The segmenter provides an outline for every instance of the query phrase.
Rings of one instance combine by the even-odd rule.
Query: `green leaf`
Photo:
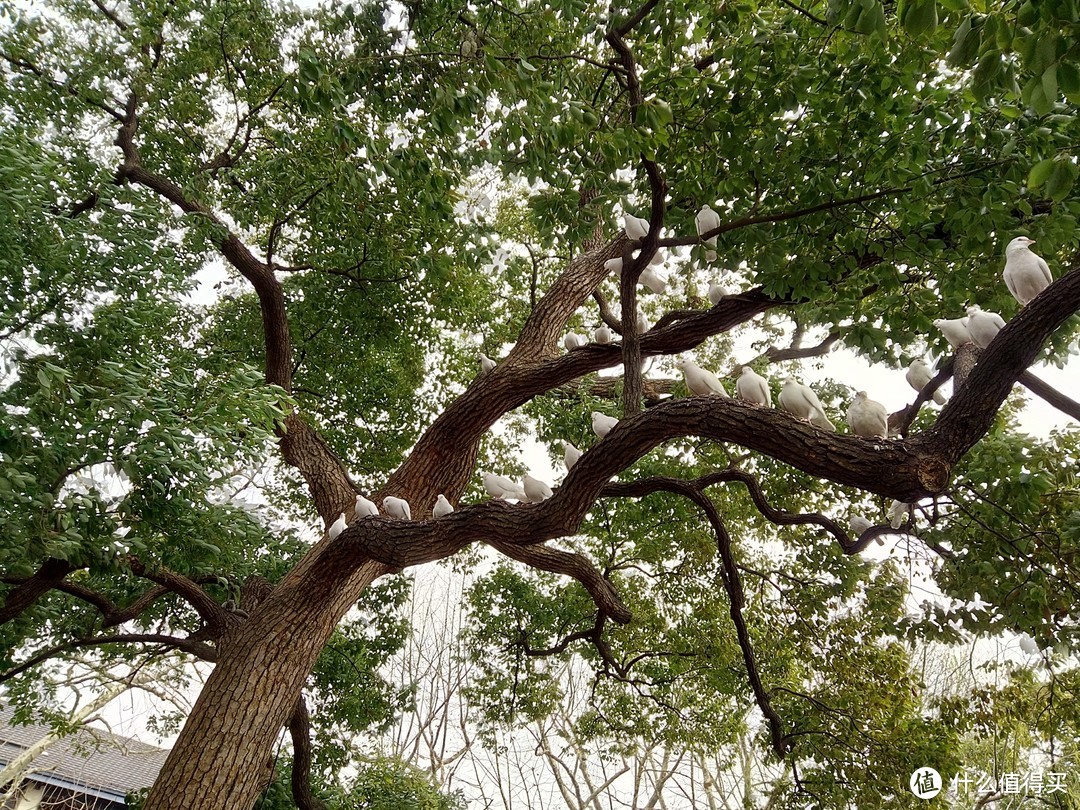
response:
[[[1050,177],[1054,169],[1055,161],[1052,157],[1038,162],[1032,166],[1028,174],[1027,183],[1028,188],[1034,190],[1042,186]]]
[[[1069,160],[1055,160],[1053,170],[1046,182],[1046,193],[1056,202],[1060,202],[1068,196],[1076,181],[1079,168]]]

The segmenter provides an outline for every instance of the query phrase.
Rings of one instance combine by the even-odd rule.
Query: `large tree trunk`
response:
[[[340,619],[372,581],[386,570],[384,566],[370,562],[343,582],[331,572],[302,563],[244,623],[236,627],[222,643],[219,659],[145,803],[146,810],[249,810],[273,774],[273,744],[293,708],[305,680]],[[309,554],[305,560],[328,562],[326,554]]]

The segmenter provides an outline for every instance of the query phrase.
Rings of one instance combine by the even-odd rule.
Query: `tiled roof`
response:
[[[29,778],[40,776],[50,783],[67,783],[88,789],[95,794],[105,793],[122,797],[131,791],[151,786],[170,751],[94,728],[83,727],[73,734],[55,741],[30,765]],[[11,725],[12,707],[0,707],[0,762],[5,764],[52,731],[48,725]]]

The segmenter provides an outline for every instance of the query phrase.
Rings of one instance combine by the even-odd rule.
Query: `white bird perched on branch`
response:
[[[582,451],[568,441],[560,440],[564,450],[564,461],[568,471],[570,470],[582,455]]]
[[[721,299],[729,294],[726,288],[717,283],[710,283],[709,289],[707,295],[708,299],[714,307]]]
[[[1005,326],[1005,322],[999,314],[993,312],[983,311],[977,306],[970,306],[967,310],[968,317],[967,328],[973,342],[982,349],[986,349],[999,331]]]
[[[483,476],[483,484],[485,489],[490,496],[497,499],[511,499],[522,501],[526,499],[525,493],[521,486],[511,479],[503,476],[488,473]]]
[[[743,366],[736,384],[737,393],[740,399],[758,405],[771,407],[772,403],[770,387],[767,379],[756,373],[750,366]]]
[[[375,503],[360,494],[357,494],[354,507],[354,511],[355,519],[358,519],[369,516],[379,517],[379,511]]]
[[[864,517],[859,515],[855,515],[850,518],[849,527],[851,533],[856,537],[860,536],[873,525],[869,520]]]
[[[434,518],[439,518],[454,512],[453,506],[449,502],[444,495],[440,493],[437,497],[437,500],[432,510],[432,514]]]
[[[552,497],[553,493],[549,485],[538,479],[526,474],[523,480],[523,489],[526,496],[526,500],[531,503],[538,503]]]
[[[683,370],[684,378],[688,389],[695,395],[716,395],[724,397],[729,397],[718,377],[713,373],[699,366],[688,358],[682,358],[677,361],[676,366]]]
[[[569,351],[584,346],[588,344],[588,340],[585,336],[578,333],[570,332],[565,336],[563,341],[565,348]]]
[[[666,257],[662,248],[657,248],[654,252],[648,263],[648,266],[658,266],[664,263]]]
[[[639,312],[636,319],[637,332],[640,335],[650,330],[650,325],[644,314]]]
[[[497,363],[485,354],[481,352],[479,356],[480,363],[482,368],[482,372],[490,372],[496,367]]]
[[[894,500],[893,499],[888,510],[888,515],[891,527],[895,529],[899,528],[904,522],[911,508],[911,504]]]
[[[619,273],[622,269],[623,261],[621,257],[616,257],[605,261],[604,266],[607,271]]]
[[[330,540],[333,540],[343,532],[347,526],[344,511],[339,516],[330,526],[328,530],[328,536]]]
[[[383,507],[389,516],[396,519],[407,520],[411,520],[411,510],[408,502],[403,499],[392,496],[386,496],[383,500]]]
[[[973,342],[966,323],[966,318],[960,319],[937,319],[933,321],[933,325],[939,329],[952,347],[958,348],[967,343]]]
[[[779,397],[779,403],[781,408],[801,419],[808,421],[817,427],[835,433],[835,427],[825,414],[820,401],[815,392],[810,388],[800,383],[792,377],[787,377]]]
[[[666,290],[667,286],[667,281],[664,276],[649,266],[643,270],[638,279],[638,283],[650,289],[653,293],[660,294]]]
[[[617,418],[609,416],[600,412],[595,411],[591,412],[592,429],[600,438],[604,438],[619,421]]]
[[[869,399],[866,391],[859,391],[848,410],[847,417],[850,428],[854,434],[866,438],[887,438],[888,432],[888,412],[884,405],[876,401]]]
[[[648,220],[626,213],[623,218],[625,235],[632,241],[639,241],[644,239],[649,232],[650,224]]]
[[[1044,259],[1031,251],[1028,246],[1035,241],[1025,236],[1019,236],[1010,241],[1005,251],[1006,261],[1003,273],[1003,278],[1009,291],[1023,307],[1052,283],[1053,279],[1048,266]]]
[[[927,363],[920,358],[916,358],[911,363],[905,375],[905,377],[909,384],[915,391],[920,393],[934,376],[933,371]],[[934,393],[933,398],[935,402],[942,405],[947,401],[944,395],[938,388]]]
[[[614,333],[610,328],[605,325],[599,327],[594,330],[594,342],[598,344],[605,345],[612,343],[614,339]]]
[[[704,234],[721,226],[720,216],[707,204],[701,207],[695,218],[695,222],[698,236],[700,237]],[[707,261],[715,261],[716,257],[715,248],[717,244],[717,237],[714,235],[704,241],[711,249],[706,251],[706,257]]]

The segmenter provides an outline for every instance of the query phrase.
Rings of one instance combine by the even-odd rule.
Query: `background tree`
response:
[[[899,767],[916,754],[950,765],[948,733],[905,700],[901,637],[948,634],[948,620],[976,629],[1022,628],[1046,646],[1069,641],[1076,615],[1076,433],[1035,440],[1013,429],[1008,394],[1021,377],[1075,417],[1080,407],[1025,372],[1037,358],[1065,363],[1080,300],[1076,262],[1074,5],[1064,1],[976,14],[960,3],[656,3],[620,11],[578,0],[534,4],[376,3],[305,10],[253,0],[95,3],[2,6],[4,194],[0,250],[11,283],[2,304],[10,367],[0,432],[6,677],[29,677],[35,663],[78,646],[134,657],[168,647],[215,665],[146,806],[248,808],[272,775],[272,743],[287,724],[296,750],[296,802],[308,807],[309,697],[331,697],[333,645],[347,639],[360,685],[341,709],[354,727],[386,717],[395,695],[373,672],[400,642],[390,573],[486,543],[522,566],[500,567],[486,589],[506,651],[489,659],[494,689],[525,659],[580,653],[606,673],[596,720],[643,736],[718,733],[705,716],[742,716],[751,702],[766,720],[768,749],[792,763],[793,789],[824,803],[862,802],[867,763]],[[779,377],[840,341],[872,362],[896,366],[943,344],[930,325],[974,302],[1010,318],[941,414],[907,412],[903,440],[877,441],[821,432],[779,411],[711,397],[656,398],[671,386],[644,380],[687,350],[725,374],[749,359]],[[880,498],[918,504],[904,528],[936,552],[929,569],[948,596],[992,598],[994,609],[902,620],[902,573],[850,559],[881,530],[852,539],[836,519],[851,507],[882,515]],[[519,429],[584,443],[596,395],[623,417],[541,504],[479,502],[478,471],[516,472],[514,431],[492,438],[490,427],[513,413]],[[1019,231],[1033,235],[1060,280],[1020,312],[1000,282],[1001,246]],[[338,536],[307,543],[284,519],[351,517],[356,492],[410,500],[414,521],[362,518]],[[740,289],[709,308],[696,293],[708,258],[693,225],[703,202],[719,211],[717,264]],[[670,253],[670,291],[639,296],[636,281],[658,245]],[[562,333],[603,320],[621,340],[559,353]],[[558,688],[551,673],[536,665],[513,682],[534,705]],[[652,228],[637,246],[613,222],[618,208],[648,215]],[[227,268],[209,304],[189,297],[211,257]],[[821,389],[831,414],[847,406],[840,380]],[[439,492],[459,507],[450,517],[427,520]],[[479,343],[500,362],[478,376],[472,359]],[[905,728],[917,751],[875,744]],[[619,384],[594,386],[594,373],[621,367]],[[903,776],[890,771],[892,799],[902,802]]]

